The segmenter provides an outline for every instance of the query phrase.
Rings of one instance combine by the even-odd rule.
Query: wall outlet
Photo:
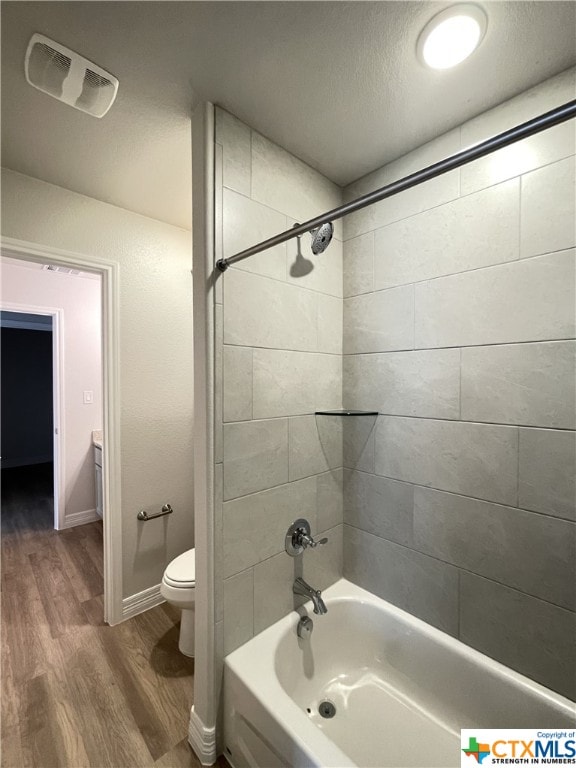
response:
[[[93,404],[93,391],[84,391],[83,396],[83,400],[84,404]]]

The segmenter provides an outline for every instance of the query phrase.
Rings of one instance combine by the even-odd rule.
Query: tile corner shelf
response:
[[[325,411],[315,411],[315,415],[340,416],[378,416],[378,411],[351,410],[327,410]]]

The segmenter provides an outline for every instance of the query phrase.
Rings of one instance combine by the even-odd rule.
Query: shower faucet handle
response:
[[[325,545],[329,539],[325,537],[317,541],[311,536],[311,530],[309,522],[304,519],[298,519],[288,529],[285,539],[285,550],[290,556],[295,557],[301,554],[306,548],[315,548],[318,546]]]

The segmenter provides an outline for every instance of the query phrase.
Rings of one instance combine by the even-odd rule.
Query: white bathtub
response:
[[[279,766],[338,768],[349,767],[460,766],[460,728],[555,728],[575,727],[575,704],[500,664],[386,602],[342,579],[323,593],[329,614],[316,617],[309,602],[299,613],[314,618],[314,631],[307,641],[295,635],[299,616],[295,611],[225,658],[224,679],[224,719],[225,753],[234,768],[275,768]],[[318,712],[318,704],[327,699],[337,707],[333,719],[323,719]]]

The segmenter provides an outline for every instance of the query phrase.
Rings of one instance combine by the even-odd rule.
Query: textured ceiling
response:
[[[421,66],[414,55],[417,36],[427,20],[451,2],[2,2],[2,164],[8,168],[188,229],[191,203],[190,107],[201,98],[218,103],[343,186],[481,112],[576,63],[576,2],[521,2],[481,2],[489,17],[487,36],[474,56],[453,70],[434,72]],[[101,120],[83,114],[31,88],[24,79],[23,64],[27,42],[34,31],[46,35],[89,58],[120,79],[119,95],[110,112]]]

